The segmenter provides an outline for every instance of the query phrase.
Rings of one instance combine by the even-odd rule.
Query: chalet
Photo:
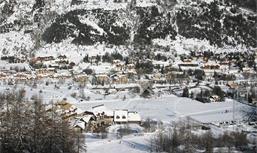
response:
[[[227,86],[231,88],[232,89],[238,89],[239,87],[240,86],[236,83],[232,81],[228,81]]]
[[[85,115],[81,117],[80,120],[86,123],[87,124],[88,124],[92,121],[95,121],[96,119],[97,118],[93,115]]]
[[[122,63],[121,60],[113,60],[112,64],[115,65]]]
[[[112,118],[113,118],[113,111],[109,109],[102,104],[103,105],[99,105],[92,107],[92,108],[91,112],[97,117]]]
[[[55,68],[40,68],[42,69],[37,69],[36,72],[37,78],[49,77],[53,77],[56,72]]]
[[[132,70],[135,69],[135,65],[133,64],[128,64],[127,67],[128,70]]]
[[[70,65],[69,61],[65,55],[60,55],[60,57],[59,55],[55,61],[54,60],[55,64],[57,64],[59,69],[67,69],[71,66]]]
[[[76,118],[76,119],[74,123],[73,128],[78,131],[83,132],[81,131],[88,129],[86,130],[90,130],[90,129],[96,120],[95,121],[95,116],[93,115],[83,115],[85,116],[77,117]]]
[[[127,75],[121,74],[116,74],[111,76],[112,80],[112,83],[117,84],[127,84],[128,83],[128,79]]]
[[[127,73],[129,77],[131,77],[137,74],[135,67],[135,65],[133,64],[128,64],[127,67]]]
[[[57,58],[57,59],[62,60],[67,60],[67,56],[65,55],[59,55]]]
[[[86,123],[80,120],[76,120],[73,125],[73,129],[78,132],[79,132],[83,133],[81,132],[86,129]]]
[[[31,66],[27,63],[9,63],[5,61],[0,61],[0,70],[1,72],[6,71],[12,72],[10,71],[12,71],[16,73],[19,72],[28,72],[28,73],[32,72],[32,70]]]
[[[111,64],[107,63],[103,63],[105,64],[93,65],[91,65],[86,68],[86,69],[90,69],[93,70],[93,74],[98,75],[108,75],[109,73],[112,69],[112,68]]]
[[[9,56],[3,56],[2,55],[1,60],[6,61],[9,63],[23,63],[27,61],[27,58],[23,57]]]
[[[88,59],[91,64],[93,64],[97,63],[101,61],[101,57],[98,55],[96,56],[90,56],[89,59]]]
[[[62,101],[61,101],[57,103],[56,102],[56,106],[55,108],[56,112],[61,114],[63,118],[64,119],[69,120],[76,117],[77,115],[77,108],[73,105],[64,100]]]
[[[87,79],[89,79],[87,74],[82,73],[80,74],[76,74],[74,75],[74,79],[76,82],[85,83],[89,80]]]
[[[94,106],[91,111],[94,115],[96,117],[96,121],[94,122],[92,122],[92,129],[90,130],[94,130],[93,131],[99,127],[103,126],[110,125],[113,123],[113,111],[107,108],[103,105],[97,105],[99,106]]]
[[[53,77],[59,79],[68,79],[72,77],[71,73],[67,70],[58,70],[57,73],[54,74]]]
[[[52,56],[46,56],[42,57],[38,57],[37,56],[36,61],[42,62],[46,61],[50,61],[54,60],[54,57]]]
[[[204,57],[204,52],[202,51],[195,51],[194,53],[195,55],[194,56],[198,58],[203,57]]]
[[[155,73],[154,75],[153,73],[152,80],[153,81],[156,83],[165,83],[166,81],[165,76],[164,78],[163,74],[159,73]]]
[[[104,84],[109,84],[110,83],[110,79],[108,75],[106,74],[97,74],[99,75],[95,75],[96,83],[99,84],[106,85]]]
[[[125,70],[125,63],[119,60],[113,60],[112,64],[113,64],[115,72],[116,71],[121,71]]]
[[[205,73],[206,76],[213,76],[215,72],[220,72],[221,71],[220,68],[220,64],[213,62],[208,62],[204,64],[203,64],[201,68],[202,68]]]
[[[32,75],[27,74],[22,72],[18,73],[17,72],[14,76],[14,79],[17,80],[22,81],[29,80],[33,78]]]
[[[181,60],[184,62],[192,62],[192,61],[191,57],[185,57]]]
[[[41,64],[43,64],[43,68],[44,67],[52,68],[59,69],[59,64],[54,62],[55,61],[50,61],[52,62],[46,62],[48,63],[45,62]]]

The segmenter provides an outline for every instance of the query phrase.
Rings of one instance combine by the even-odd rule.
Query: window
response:
[[[126,116],[122,116],[122,119],[126,119]]]
[[[116,119],[120,119],[120,115],[119,117],[117,114]]]

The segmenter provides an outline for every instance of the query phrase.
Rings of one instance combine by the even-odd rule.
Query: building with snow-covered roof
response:
[[[67,70],[58,70],[57,73],[54,74],[53,77],[59,79],[68,79],[72,77],[71,73]]]
[[[40,56],[36,58],[37,61],[41,61],[41,62],[45,61],[49,61],[54,60],[54,57],[52,56]]]
[[[79,74],[74,74],[74,79],[77,83],[78,82],[82,84],[85,84],[88,80],[89,78],[87,74],[81,73]]]
[[[37,69],[36,72],[37,78],[52,77],[53,77],[56,72],[55,68],[39,68],[41,69]]]
[[[114,113],[114,122],[117,123],[127,123],[128,121],[128,110],[115,110]]]
[[[187,70],[192,69],[190,70],[200,69],[199,64],[196,62],[193,61],[187,62],[188,61],[184,62],[178,63],[179,68],[182,70]]]
[[[0,71],[4,71],[6,70],[10,71],[14,70],[16,72],[32,72],[33,68],[27,63],[9,63],[5,61],[1,61],[0,59]]]
[[[73,125],[73,127],[76,131],[80,131],[82,133],[83,130],[85,130],[86,126],[85,122],[84,122],[80,120],[76,120]]]
[[[88,129],[90,129],[92,125],[93,125],[96,120],[95,116],[93,115],[85,115],[77,117],[76,118],[73,126],[75,130],[76,129],[77,129],[81,131]]]
[[[91,110],[95,116],[102,116],[113,117],[113,110],[112,110],[108,108],[102,104],[103,105],[99,105],[92,107],[92,110]]]
[[[90,123],[88,122],[95,120],[95,116],[93,115],[85,115],[81,117],[80,120],[86,123]]]
[[[19,72],[19,73],[14,74],[14,79],[17,80],[18,80],[22,81],[23,79],[23,81],[32,79],[33,77],[34,79],[33,75],[24,73],[23,72]]]
[[[208,63],[204,63],[201,67],[205,73],[206,76],[213,76],[215,72],[221,72],[220,66],[221,65],[215,62],[206,62]]]
[[[141,117],[139,113],[134,111],[129,111],[128,114],[128,122],[131,123],[141,123]]]
[[[129,111],[125,109],[123,110],[115,110],[114,113],[114,123],[141,123],[141,117],[139,113],[134,111]]]
[[[110,83],[110,79],[108,75],[106,74],[97,74],[99,75],[95,75],[95,80],[96,82],[94,83],[98,84],[105,85]]]
[[[127,84],[128,83],[128,79],[127,75],[121,74],[116,74],[111,76],[112,82],[112,83],[117,84]]]

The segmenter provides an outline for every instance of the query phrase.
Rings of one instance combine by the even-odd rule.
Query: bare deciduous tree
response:
[[[33,97],[33,102],[26,101],[25,96],[25,90],[22,90],[17,93],[16,92],[10,93],[0,94],[1,99],[0,104],[1,109],[0,110],[0,152],[3,153],[64,153],[75,153],[78,145],[78,149],[84,143],[84,139],[80,137],[80,142],[77,142],[77,138],[79,134],[70,129],[69,125],[66,121],[62,119],[61,115],[53,111],[53,109],[47,110],[45,106],[39,98]]]

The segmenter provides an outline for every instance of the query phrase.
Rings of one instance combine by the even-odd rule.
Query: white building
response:
[[[114,113],[114,122],[117,123],[140,123],[141,121],[141,117],[139,113],[126,110],[115,110]]]
[[[140,123],[141,121],[141,117],[139,113],[138,112],[134,112],[130,111],[128,113],[128,122],[133,123]]]
[[[114,122],[117,123],[127,123],[128,121],[128,110],[115,110],[114,113]]]

